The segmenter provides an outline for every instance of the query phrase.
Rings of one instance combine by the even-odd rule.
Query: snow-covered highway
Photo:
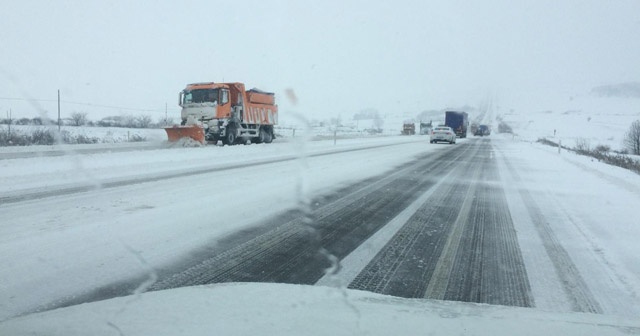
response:
[[[639,315],[640,269],[634,239],[640,232],[633,215],[634,204],[640,204],[640,176],[569,153],[557,153],[554,149],[499,136],[470,138],[453,145],[432,145],[426,137],[389,137],[338,141],[275,143],[271,145],[163,149],[0,160],[3,173],[0,212],[0,320],[26,313],[129,294],[137,290],[154,290],[221,282],[271,282],[344,287],[409,298],[425,298],[538,308],[556,312],[582,312],[633,317]]]

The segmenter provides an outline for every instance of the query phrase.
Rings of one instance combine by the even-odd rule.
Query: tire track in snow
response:
[[[603,312],[601,307],[589,289],[567,251],[561,245],[546,218],[531,195],[526,189],[518,188],[519,195],[525,205],[534,226],[542,242],[544,248],[554,267],[554,270],[561,282],[562,288],[570,305],[572,310],[578,312],[601,313]],[[518,173],[511,163],[505,159],[504,163],[512,177],[517,183],[523,182]]]
[[[347,255],[382,227],[424,191],[430,188],[438,181],[437,177],[443,174],[455,161],[446,158],[456,151],[454,146],[451,150],[442,152],[433,157],[424,156],[409,164],[354,192],[348,194],[312,212],[313,221],[311,226],[307,225],[305,218],[298,218],[283,224],[277,228],[203,261],[199,264],[163,280],[152,287],[152,290],[199,284],[240,281],[253,281],[313,284],[321,278],[330,264],[326,256],[318,251],[322,248],[332,255],[340,259]],[[462,145],[455,155],[460,156],[465,152]],[[425,170],[430,172],[434,175],[424,175]]]
[[[463,236],[454,266],[451,272],[452,276],[448,282],[448,287],[443,299],[450,300],[529,307],[535,305],[532,293],[513,222],[509,212],[505,193],[503,188],[497,186],[500,180],[496,161],[490,153],[494,152],[490,149],[489,156],[483,155],[477,159],[482,163],[469,221],[467,221],[465,230],[467,234]]]
[[[463,238],[462,236],[466,225],[472,215],[470,214],[471,206],[475,197],[477,187],[477,183],[471,182],[463,198],[461,206],[456,218],[452,225],[447,238],[430,279],[424,296],[427,298],[438,299],[444,299],[453,269],[461,242]],[[473,171],[471,181],[477,181],[479,172],[478,166],[471,168]]]
[[[351,283],[349,288],[366,290],[384,294],[413,298],[421,297],[530,307],[533,303],[527,277],[512,221],[508,215],[505,194],[491,182],[497,182],[495,160],[490,155],[489,139],[475,144],[475,152],[460,162],[448,183],[440,186],[407,223],[388,243]]]

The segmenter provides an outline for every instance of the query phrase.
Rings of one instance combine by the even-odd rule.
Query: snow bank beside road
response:
[[[185,171],[208,167],[212,168],[232,164],[248,164],[257,161],[284,159],[305,155],[311,155],[383,145],[390,145],[426,141],[425,137],[407,137],[397,136],[361,139],[343,139],[334,144],[333,140],[305,142],[302,147],[300,142],[296,141],[272,143],[267,145],[209,146],[190,148],[167,148],[165,144],[131,144],[60,146],[46,146],[46,149],[69,149],[68,155],[52,157],[34,157],[0,160],[3,173],[0,177],[0,193],[14,193],[24,190],[45,187],[50,188],[67,185],[99,185],[101,181],[168,172]],[[31,147],[12,148],[8,151],[15,155],[18,148],[24,152],[31,152]],[[147,149],[148,153],[143,154],[135,149]],[[0,147],[0,158],[5,150]],[[133,151],[116,152],[129,148]],[[84,153],[85,149],[91,152]]]

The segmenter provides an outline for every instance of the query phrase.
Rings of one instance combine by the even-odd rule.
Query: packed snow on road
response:
[[[482,141],[491,141],[487,159],[495,161],[500,178],[496,187],[504,191],[533,296],[533,306],[538,310],[557,314],[559,320],[585,322],[594,320],[591,315],[615,317],[623,324],[638,329],[637,318],[640,314],[640,265],[636,237],[640,236],[636,208],[640,201],[640,175],[572,152],[535,143],[536,134],[552,135],[544,113],[531,122],[525,122],[517,114],[503,116],[519,135],[493,133],[490,137],[461,139],[455,145],[429,144],[428,136],[393,136],[317,141],[286,139],[268,145],[210,146],[191,148],[168,148],[161,141],[144,147],[110,151],[109,146],[86,153],[65,145],[62,155],[48,156],[35,154],[0,160],[0,192],[2,220],[0,224],[0,317],[6,329],[27,322],[13,317],[61,306],[69,300],[122,281],[138,281],[137,292],[143,292],[168,266],[189,258],[194,251],[216,245],[222,239],[290,210],[307,208],[309,201],[362,181],[379,178],[426,154],[426,160],[461,146],[473,146]],[[343,259],[347,268],[361,269],[402,226],[400,221],[364,243],[362,249]],[[143,299],[114,299],[103,303],[111,312],[129,308],[150,309]],[[340,290],[345,305],[361,301],[366,294]],[[305,305],[294,298],[296,290],[278,288],[273,289],[296,305]],[[318,283],[329,286],[342,283],[340,271]],[[73,308],[72,317],[94,321],[90,313],[81,314],[81,306]],[[48,323],[69,321],[50,312],[43,316]],[[247,291],[272,290],[267,284],[247,286]],[[182,290],[186,302],[203,293]],[[566,281],[574,281],[580,293],[567,292]],[[159,305],[154,300],[169,294],[152,293],[149,305]],[[307,292],[314,300],[323,295],[314,290]],[[372,296],[364,301],[395,299]],[[222,292],[233,287],[210,285]],[[584,295],[577,304],[572,295]],[[570,266],[566,274],[555,270]],[[369,325],[374,320],[364,318],[363,324]],[[576,311],[591,312],[585,315],[574,315]],[[247,305],[256,301],[246,296]],[[17,152],[14,147],[1,153]]]

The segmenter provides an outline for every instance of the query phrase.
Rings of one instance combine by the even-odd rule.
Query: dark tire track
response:
[[[466,143],[420,157],[381,176],[357,183],[334,194],[314,199],[311,204],[321,203],[307,211],[298,209],[267,220],[254,230],[247,230],[240,235],[212,242],[211,246],[196,250],[180,264],[176,264],[158,272],[159,280],[148,289],[159,290],[186,286],[228,282],[271,282],[314,285],[331,265],[329,256],[340,261],[436,184],[438,188],[375,258],[348,287],[403,297],[424,298],[430,287],[435,298],[453,300],[524,306],[531,306],[529,285],[503,192],[494,184],[498,179],[494,161],[485,157],[491,148],[488,140]],[[82,296],[82,302],[129,294],[133,284],[139,284],[140,278],[108,286]],[[56,307],[79,303],[77,298],[67,302],[57,303]],[[448,174],[449,179],[442,183],[437,183]]]
[[[449,148],[441,152],[424,155],[381,176],[364,180],[343,188],[332,194],[320,196],[311,201],[312,207],[310,214],[305,214],[299,209],[293,209],[273,218],[268,219],[252,228],[245,229],[196,248],[180,261],[156,270],[159,281],[152,285],[148,290],[156,290],[202,284],[237,281],[253,281],[313,284],[323,275],[326,268],[330,265],[327,255],[319,252],[325,243],[327,252],[342,256],[346,255],[364,241],[418,195],[436,182],[447,167],[455,164],[456,158],[465,154],[461,146]],[[137,274],[129,278],[102,286],[94,290],[42,305],[37,311],[47,310],[131,294],[148,276]],[[359,215],[363,208],[370,213],[365,217]],[[375,148],[370,146],[366,148],[349,149],[345,152]],[[316,156],[329,155],[337,152],[316,154]],[[386,147],[398,144],[377,146]]]
[[[456,159],[466,154],[464,145],[429,157],[423,156],[412,162],[383,176],[379,180],[341,197],[305,216],[290,221],[274,229],[204,261],[197,265],[163,280],[152,287],[153,290],[191,285],[224,282],[253,281],[304,284],[313,284],[324,275],[325,269],[330,266],[326,253],[340,259],[347,255],[383,226],[416,198],[437,182],[450,167],[456,164]]]
[[[504,193],[495,184],[499,180],[495,160],[488,155],[491,148],[489,140],[475,142],[473,154],[459,163],[450,183],[441,187],[391,240],[348,287],[385,294],[411,298],[423,297],[441,299],[528,307],[533,305],[528,279],[517,241],[515,230],[509,214]]]
[[[439,256],[451,231],[451,226],[447,224],[455,221],[457,208],[453,204],[457,194],[466,192],[467,186],[458,185],[453,189],[449,186],[445,186],[447,193],[437,193],[431,198],[432,202],[425,204],[392,239],[376,257],[352,282],[348,287],[354,289],[360,289],[390,295],[415,298],[423,296],[428,284],[426,280],[430,278],[434,271]],[[431,225],[424,225],[424,223],[431,223]]]
[[[500,188],[495,187],[492,183],[498,183],[499,179],[496,161],[490,160],[485,156],[475,162],[482,160],[480,177],[472,207],[472,216],[465,226],[465,234],[461,242],[460,246],[468,252],[459,249],[452,273],[454,275],[450,279],[444,299],[449,300],[530,307],[534,305],[529,283],[521,253],[517,241],[517,237],[507,205],[506,197]]]

